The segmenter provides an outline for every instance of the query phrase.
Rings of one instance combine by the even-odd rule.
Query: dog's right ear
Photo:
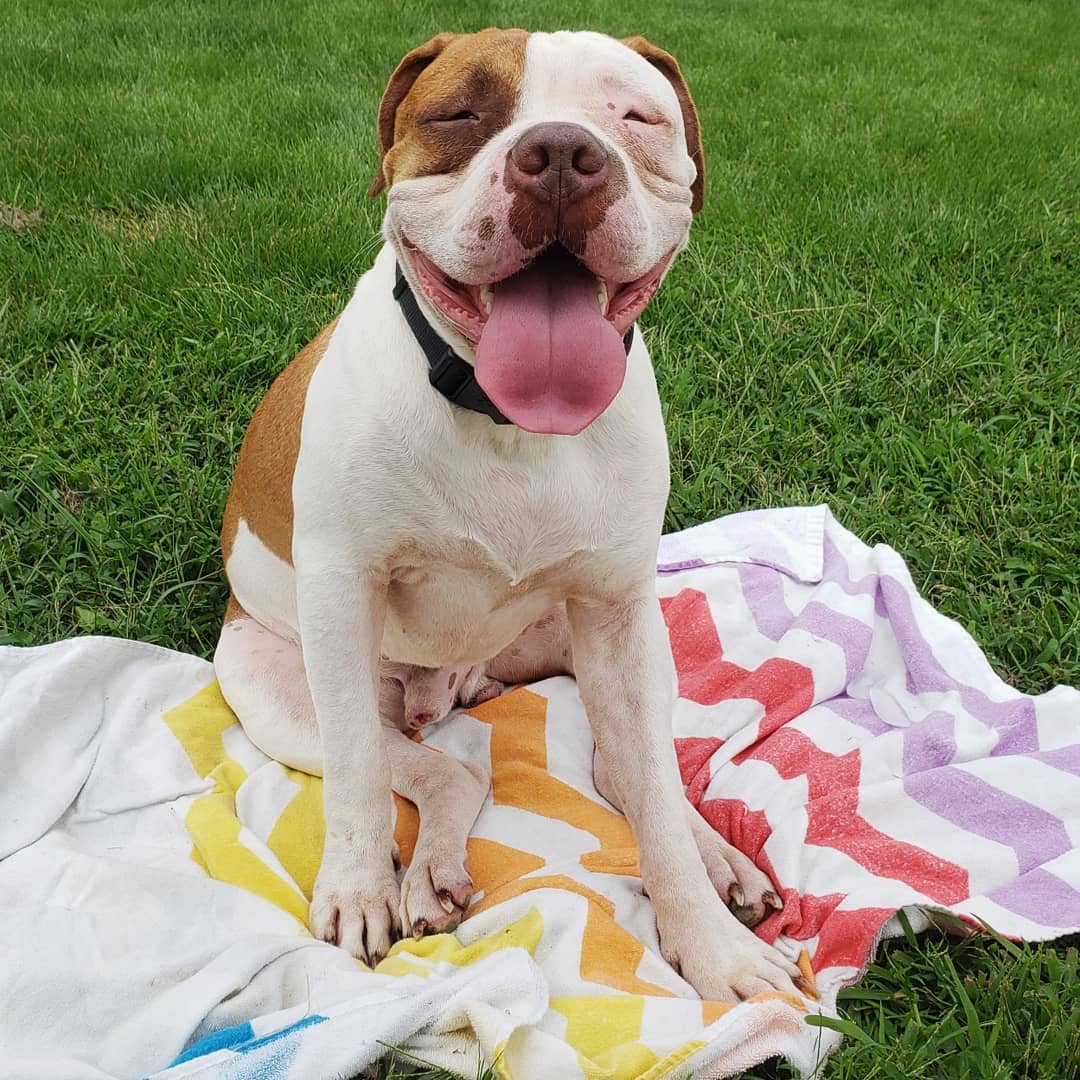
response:
[[[378,135],[380,147],[380,164],[368,192],[368,197],[373,198],[380,194],[386,186],[383,164],[387,153],[394,143],[397,110],[424,69],[436,59],[457,34],[445,32],[439,34],[411,51],[402,59],[393,73],[381,98],[378,115]]]

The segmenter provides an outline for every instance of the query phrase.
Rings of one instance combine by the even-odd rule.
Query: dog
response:
[[[369,194],[387,193],[383,247],[343,311],[278,376],[253,416],[239,455],[221,534],[230,598],[214,661],[222,690],[252,740],[273,758],[324,777],[325,846],[309,909],[312,933],[374,964],[402,930],[423,933],[456,923],[472,895],[463,848],[488,782],[456,761],[465,801],[418,781],[415,754],[431,752],[405,738],[385,739],[379,709],[381,661],[437,668],[483,665],[489,678],[533,679],[563,671],[574,673],[592,730],[603,787],[625,814],[638,842],[643,887],[654,905],[662,954],[703,998],[733,1002],[771,989],[794,993],[799,970],[742,925],[724,901],[757,913],[776,900],[767,877],[715,838],[685,801],[671,737],[674,667],[655,589],[655,559],[669,487],[668,448],[651,361],[635,321],[656,292],[703,202],[704,163],[696,108],[675,58],[644,39],[492,29],[473,34],[441,34],[406,54],[391,76],[377,112],[380,164]],[[417,847],[399,888],[393,857],[391,787],[417,803],[422,821]]]

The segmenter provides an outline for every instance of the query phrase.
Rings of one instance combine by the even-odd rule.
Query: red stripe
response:
[[[702,768],[706,768],[712,756],[723,744],[723,740],[716,738],[687,737],[675,739],[675,746],[683,784],[688,785]]]
[[[750,756],[755,760],[770,762],[785,781],[805,774],[808,787],[806,843],[841,851],[878,877],[897,879],[941,904],[952,904],[969,897],[969,876],[966,869],[878,830],[858,814],[860,774],[860,751],[856,749],[838,757],[822,750],[804,733],[791,729],[773,732],[770,738],[754,747]]]
[[[813,679],[810,670],[789,660],[772,659],[751,672],[723,659],[723,649],[704,592],[688,589],[660,601],[668,625],[681,696],[705,705],[733,698],[759,700],[765,711],[754,743],[732,759],[736,765],[749,758],[770,763],[785,780],[806,775],[808,788],[806,844],[835,849],[852,858],[875,876],[899,880],[941,904],[953,904],[970,895],[967,870],[879,831],[859,815],[860,752],[856,749],[838,757],[821,749],[803,733],[782,726],[813,705]],[[699,766],[688,791],[692,802],[699,802],[706,786],[705,769]],[[748,854],[757,854],[743,847],[731,830],[736,823],[730,819],[720,831]]]
[[[792,661],[779,658],[768,659],[753,671],[723,660],[723,651],[705,594],[695,589],[685,589],[674,597],[661,599],[661,605],[668,628],[678,679],[679,696],[707,706],[735,698],[758,700],[764,708],[765,715],[759,723],[758,738],[763,738],[784,723],[808,709],[813,703],[813,676],[809,669]]]

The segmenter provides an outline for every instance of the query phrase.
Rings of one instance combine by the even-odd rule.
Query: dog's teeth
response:
[[[493,291],[490,286],[486,285],[481,287],[480,294],[480,300],[484,307],[487,314],[491,314],[493,303]]]
[[[608,303],[608,291],[605,281],[599,281],[597,295],[601,314],[606,314]]]

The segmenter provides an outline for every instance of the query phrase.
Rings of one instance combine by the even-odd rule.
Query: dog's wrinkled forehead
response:
[[[699,209],[703,171],[697,115],[675,58],[640,37],[621,42],[601,34],[584,32],[530,33],[523,30],[490,29],[473,34],[441,34],[407,54],[393,74],[382,99],[379,114],[380,167],[369,193],[373,195],[400,180],[456,173],[465,168],[494,137],[512,125],[555,120],[586,121],[601,129],[631,113],[670,125],[683,135],[698,172],[693,209]]]
[[[521,121],[590,119],[600,110],[619,115],[611,119],[620,119],[632,104],[638,109],[656,109],[673,122],[681,122],[679,103],[671,84],[647,59],[623,43],[601,34],[586,32],[533,33],[528,40],[523,87],[516,119]]]

